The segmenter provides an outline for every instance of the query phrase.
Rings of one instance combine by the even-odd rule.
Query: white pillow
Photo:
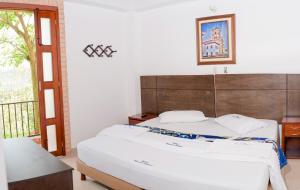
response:
[[[250,132],[251,131],[259,129],[265,126],[265,123],[262,121],[255,118],[247,117],[242,115],[236,114],[229,114],[216,118],[215,120],[217,123],[239,134],[245,134]]]
[[[197,122],[201,121],[206,120],[206,118],[202,111],[186,110],[179,110],[177,111],[170,111],[164,112],[159,115],[160,121],[162,123],[182,123],[193,122]]]

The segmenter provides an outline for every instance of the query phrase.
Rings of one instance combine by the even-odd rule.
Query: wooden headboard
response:
[[[287,115],[292,116],[299,116],[300,114],[300,74],[290,74],[288,75],[287,76]]]
[[[199,75],[195,76],[141,76],[141,87],[142,109],[142,113],[153,113],[157,114],[165,111],[179,109],[188,109],[201,110],[208,116],[215,117],[215,108],[214,79],[213,75]]]
[[[166,76],[141,76],[141,91],[142,113],[153,113],[158,114],[165,111],[180,109],[191,109],[203,111],[207,116],[212,117],[232,113],[237,113],[258,118],[272,119],[280,121],[282,117],[286,115],[293,116],[300,115],[300,75],[280,74],[237,74],[229,75],[208,75]]]
[[[253,117],[260,118],[272,119],[280,121],[285,114],[286,116],[286,75],[276,74],[277,75],[269,74],[263,74],[265,75],[257,74],[245,75],[217,75],[216,78],[215,89],[216,87],[216,115],[218,116],[231,113],[238,113],[244,115]]]

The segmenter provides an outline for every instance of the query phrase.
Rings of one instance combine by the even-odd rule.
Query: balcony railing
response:
[[[1,103],[0,106],[0,127],[2,124],[2,128],[3,134],[2,133],[3,138],[29,137],[37,136],[40,135],[40,131],[37,118],[35,117],[37,110],[37,106],[38,106],[36,101],[26,101],[22,102],[6,103]]]

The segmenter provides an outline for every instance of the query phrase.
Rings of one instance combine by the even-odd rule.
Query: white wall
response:
[[[65,19],[66,33],[67,53],[69,93],[72,147],[75,147],[77,143],[83,140],[94,136],[102,129],[116,123],[126,123],[129,110],[129,104],[128,89],[129,83],[128,52],[127,29],[126,24],[128,15],[125,13],[80,4],[65,2]],[[90,58],[82,52],[85,46],[91,43],[95,45],[101,44],[110,45],[118,51],[112,58]]]
[[[7,190],[7,183],[6,172],[5,168],[4,155],[3,140],[4,139],[0,138],[0,189],[3,190]],[[1,135],[1,130],[0,133]]]
[[[300,49],[300,27],[298,23],[300,2],[292,0],[283,1],[275,0],[230,1],[226,0],[197,0],[141,12],[120,12],[103,8],[67,2],[65,4],[68,73],[69,77],[71,134],[72,146],[75,147],[78,142],[96,135],[100,130],[115,123],[126,123],[128,115],[140,112],[140,96],[139,75],[203,74],[222,73],[224,65],[212,66],[196,66],[196,37],[195,18],[232,13],[236,13],[237,65],[228,65],[228,73],[300,73],[300,59],[299,55]],[[90,43],[99,44],[110,44],[119,51],[113,58],[88,58],[82,51],[85,46]],[[212,13],[209,9],[210,5],[217,7],[217,13]]]
[[[300,48],[299,44],[300,40],[300,27],[298,19],[300,18],[300,2],[292,0],[283,1],[277,0],[256,0],[246,1],[212,0],[199,0],[139,13],[139,26],[141,29],[141,44],[142,48],[139,62],[142,66],[140,68],[140,74],[144,75],[173,74],[204,74],[213,73],[213,68],[216,67],[218,73],[223,73],[223,66],[196,66],[196,39],[195,18],[232,13],[236,13],[237,60],[237,64],[228,66],[229,73],[300,73]],[[215,6],[218,11],[213,14],[209,9],[210,6]]]

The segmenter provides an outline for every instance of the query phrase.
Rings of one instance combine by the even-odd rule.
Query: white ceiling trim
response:
[[[178,4],[187,2],[192,1],[197,1],[195,0],[113,0],[66,0],[64,1],[71,2],[86,5],[99,7],[123,12],[135,11],[140,12],[163,7]]]
[[[90,6],[95,6],[107,9],[109,9],[117,11],[126,12],[131,11],[127,8],[120,7],[118,6],[110,5],[105,3],[97,2],[94,0],[66,0],[64,1],[74,3]]]
[[[162,2],[158,3],[150,5],[151,4],[147,5],[146,5],[142,7],[138,7],[134,10],[137,11],[145,11],[153,9],[161,8],[163,7],[170,6],[174,5],[188,2],[193,1],[197,1],[195,0],[169,0],[170,1]]]

